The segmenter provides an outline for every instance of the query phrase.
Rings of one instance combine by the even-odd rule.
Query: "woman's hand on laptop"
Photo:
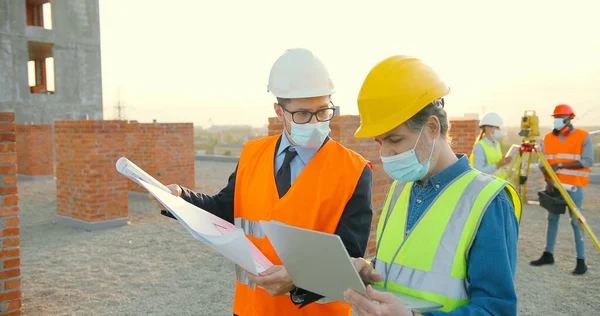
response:
[[[366,285],[371,284],[369,283],[383,281],[383,276],[375,271],[372,266],[371,263],[363,258],[352,258],[353,263],[356,271],[358,271],[361,278]]]

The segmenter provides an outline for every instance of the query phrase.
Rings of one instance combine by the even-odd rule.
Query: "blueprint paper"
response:
[[[117,170],[143,187],[161,203],[187,229],[190,234],[244,269],[251,273],[256,274],[261,273],[273,265],[264,255],[246,236],[243,230],[239,229],[232,224],[172,194],[169,189],[138,167],[134,163],[123,157],[117,161]]]
[[[141,185],[141,181],[151,184],[169,193],[172,193],[168,188],[158,181],[125,157],[122,157],[117,160],[116,165],[117,171],[126,176],[135,182]]]

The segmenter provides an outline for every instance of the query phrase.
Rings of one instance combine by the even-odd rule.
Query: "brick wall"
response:
[[[0,238],[1,247],[0,256],[1,263],[0,270],[0,315],[21,315],[21,289],[20,266],[20,238],[18,196],[17,179],[17,162],[15,141],[16,141],[14,118],[14,113],[0,113],[0,223],[0,231],[2,231]]]
[[[354,133],[360,124],[360,120],[359,116],[353,115],[343,115],[334,117],[330,124],[331,131],[330,136],[337,141],[348,148],[353,150],[361,155],[372,163],[374,167],[373,186],[373,194],[372,201],[374,212],[370,236],[365,256],[372,256],[375,252],[375,238],[376,228],[380,218],[381,212],[386,196],[388,190],[392,182],[383,169],[380,158],[379,147],[371,138],[361,139],[354,138]],[[475,140],[479,134],[478,120],[454,120],[450,122],[450,129],[449,133],[452,139],[451,146],[456,153],[465,153],[470,154]],[[269,118],[268,135],[281,134],[283,126],[277,118]]]
[[[19,167],[19,174],[30,176],[50,176],[54,175],[53,140],[52,125],[41,125],[19,124],[16,126],[17,148],[17,155],[18,159],[17,163]]]
[[[127,224],[128,212],[127,178],[116,172],[115,164],[118,159],[126,154],[127,148],[126,133],[128,124],[124,121],[117,121],[69,120],[69,121],[55,121],[56,163],[56,181],[57,203],[56,211],[60,221],[66,224],[91,230]]]
[[[165,185],[175,183],[193,189],[195,185],[195,163],[194,140],[194,131],[192,123],[151,123],[147,124],[129,123],[127,129],[127,158]],[[147,192],[143,187],[128,179],[129,190],[136,192]]]
[[[470,155],[474,145],[474,143],[478,136],[480,132],[479,126],[479,120],[461,119],[451,120],[448,135],[449,133],[450,143],[451,147],[455,153],[460,153]]]
[[[357,129],[360,123],[360,116],[350,115],[335,116],[330,124],[331,132],[329,136],[348,148],[360,154],[374,165],[373,184],[373,192],[372,201],[374,212],[370,238],[368,243],[366,256],[374,255],[375,251],[375,233],[387,192],[392,182],[383,169],[381,163],[378,144],[370,138],[360,139],[354,137],[354,133]],[[269,125],[268,127],[269,135],[274,135],[282,132],[283,124],[276,118],[269,118]]]

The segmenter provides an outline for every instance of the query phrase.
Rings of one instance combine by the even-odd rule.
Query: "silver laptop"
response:
[[[366,296],[366,288],[354,266],[339,236],[290,226],[279,222],[261,221],[261,225],[291,278],[296,286],[324,296],[330,300],[344,301],[343,292],[348,289],[353,289]],[[398,293],[390,292],[396,295],[403,304],[411,310],[420,311],[441,308],[441,304]],[[387,292],[386,288],[374,287],[374,289]]]

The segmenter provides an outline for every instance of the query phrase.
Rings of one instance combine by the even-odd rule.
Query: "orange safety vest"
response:
[[[582,155],[584,142],[588,134],[587,131],[580,129],[574,129],[562,142],[560,137],[551,133],[547,133],[544,138],[543,150],[546,158],[550,164],[566,163],[579,161]],[[586,187],[588,184],[591,168],[581,168],[575,169],[567,168],[563,168],[556,171],[556,173],[561,183],[581,187]]]
[[[274,265],[282,264],[271,244],[260,228],[259,220],[273,220],[297,227],[333,234],[336,228],[347,203],[354,193],[356,185],[366,165],[372,166],[369,162],[359,155],[331,139],[324,144],[301,172],[287,193],[280,200],[275,181],[274,161],[275,153],[280,134],[249,141],[244,147],[240,156],[236,177],[234,200],[234,214],[236,226],[244,230],[248,239],[256,245]],[[242,316],[259,315],[263,316],[278,315],[351,315],[351,305],[341,302],[316,302],[299,309],[299,305],[294,305],[289,295],[272,296],[265,290],[250,282],[242,268],[236,265],[236,284],[233,307],[233,313]]]

